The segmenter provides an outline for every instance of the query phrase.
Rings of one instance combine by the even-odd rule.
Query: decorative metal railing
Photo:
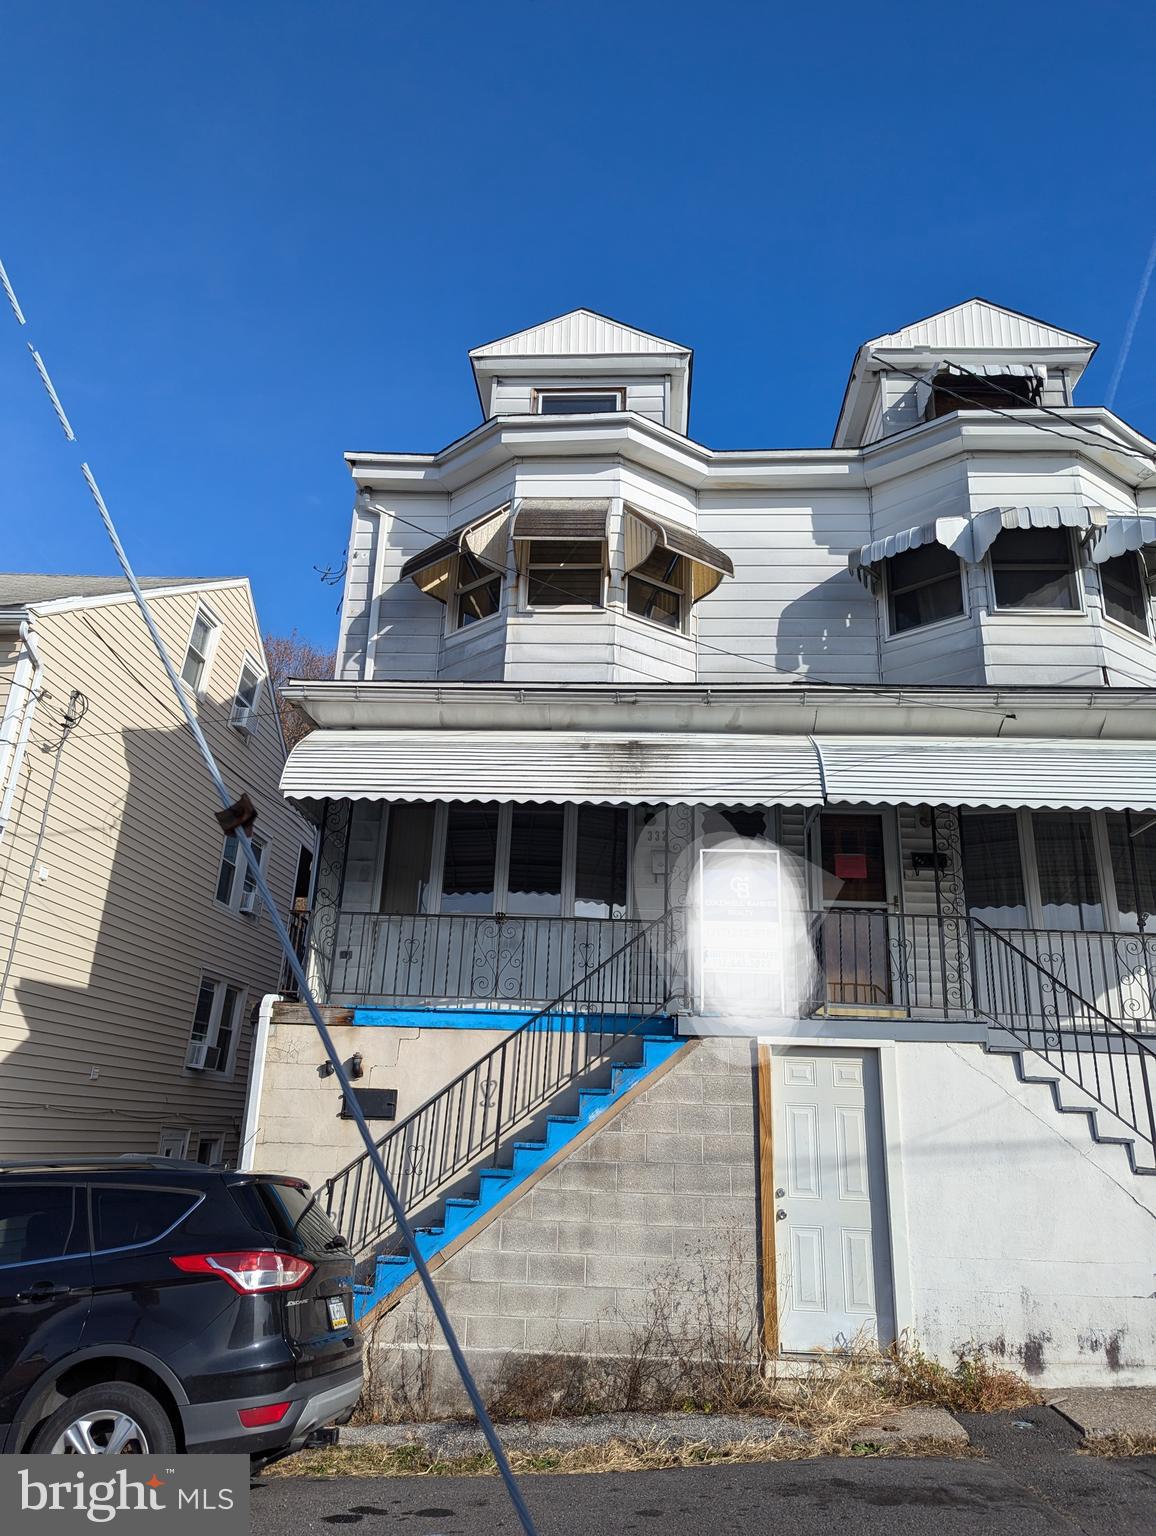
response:
[[[482,1158],[492,1163],[512,1137],[542,1108],[611,1057],[613,1051],[666,1010],[665,979],[670,972],[671,919],[667,915],[642,928],[555,1000],[509,1034],[376,1143],[406,1211],[414,1211],[446,1191]],[[356,1254],[384,1239],[393,1228],[393,1219],[367,1154],[360,1155],[325,1183],[323,1196],[326,1208]]]

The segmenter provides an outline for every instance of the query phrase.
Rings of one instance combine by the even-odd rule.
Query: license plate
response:
[[[348,1317],[344,1300],[339,1297],[329,1297],[326,1301],[329,1317],[330,1327],[335,1330],[348,1326]]]

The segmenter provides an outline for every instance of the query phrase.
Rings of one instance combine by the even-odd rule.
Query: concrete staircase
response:
[[[463,1192],[440,1197],[415,1217],[415,1229],[422,1258],[431,1261],[481,1227],[510,1196],[523,1192],[588,1130],[615,1112],[621,1104],[690,1044],[677,1036],[675,1020],[668,1015],[649,1020],[643,1033],[625,1037],[621,1043],[623,1058],[593,1068],[586,1077],[562,1090],[527,1127],[527,1138],[511,1143],[505,1164],[473,1168],[463,1184]],[[382,1249],[374,1255],[369,1275],[355,1286],[355,1315],[360,1319],[395,1300],[416,1269],[408,1253]]]

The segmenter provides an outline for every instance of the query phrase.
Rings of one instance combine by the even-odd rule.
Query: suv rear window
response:
[[[78,1189],[69,1185],[37,1184],[15,1185],[5,1183],[0,1186],[0,1267],[23,1264],[84,1251],[88,1244],[83,1200]]]
[[[344,1241],[326,1213],[319,1198],[296,1185],[270,1181],[262,1181],[244,1186],[235,1186],[234,1191],[249,1218],[267,1235],[298,1242],[308,1249],[322,1252],[332,1246],[344,1246]]]
[[[92,1206],[95,1249],[99,1251],[143,1245],[156,1240],[189,1213],[201,1198],[195,1191],[94,1185],[92,1189]]]

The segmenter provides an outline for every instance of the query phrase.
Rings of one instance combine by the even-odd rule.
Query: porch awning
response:
[[[971,516],[945,516],[875,541],[851,552],[848,557],[848,569],[869,587],[874,583],[878,566],[887,559],[933,542],[941,543],[968,564],[980,564],[1000,533],[1006,529],[1049,528],[1067,527],[1082,530],[1107,527],[1110,517],[1103,508],[1088,505],[1039,506],[999,506],[983,510]]]
[[[714,590],[725,576],[734,576],[734,566],[729,556],[692,530],[649,513],[644,513],[627,506],[624,519],[625,567],[627,572],[635,570],[648,559],[657,547],[686,558],[690,572],[688,588],[691,603],[696,602]]]
[[[1001,807],[1156,810],[1156,751],[1149,742],[1058,740],[826,736],[815,739],[823,761],[827,800],[875,805],[936,804],[969,807]]]
[[[505,569],[510,519],[510,507],[504,506],[478,519],[451,535],[432,544],[405,562],[399,574],[400,579],[412,578],[421,590],[443,602],[448,600],[450,578],[453,559],[464,550],[486,565],[499,572]]]
[[[1091,557],[1093,562],[1099,564],[1129,552],[1139,552],[1156,546],[1156,516],[1140,514],[1109,514],[1106,527],[1096,535]]]
[[[575,732],[318,730],[305,737],[292,751],[283,771],[281,789],[290,799],[382,799],[396,801],[447,800],[629,804],[636,803],[817,806],[823,802],[817,753],[807,737],[710,733],[596,734]]]

